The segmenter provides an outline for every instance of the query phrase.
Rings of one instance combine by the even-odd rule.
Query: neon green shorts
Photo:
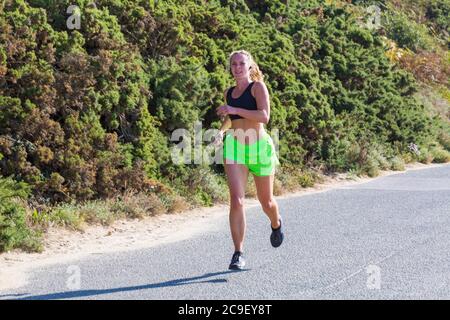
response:
[[[276,166],[280,164],[276,154],[273,142],[270,136],[266,132],[265,135],[254,143],[250,144],[243,144],[236,139],[232,134],[226,134],[223,145],[223,149],[224,163],[237,163],[246,165],[251,173],[257,176],[268,176],[274,174]],[[227,162],[227,159],[233,162]]]

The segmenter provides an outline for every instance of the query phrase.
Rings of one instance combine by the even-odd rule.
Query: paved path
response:
[[[259,207],[247,210],[248,224],[245,249],[248,270],[230,273],[227,269],[232,253],[232,244],[226,215],[219,221],[220,227],[187,240],[138,251],[92,256],[83,260],[33,270],[27,286],[10,292],[0,292],[0,299],[406,299],[450,299],[450,164],[445,166],[405,172],[376,179],[366,183],[278,201],[284,218],[286,239],[281,248],[273,249],[269,242],[270,228],[269,222]],[[79,288],[77,281],[80,274]]]

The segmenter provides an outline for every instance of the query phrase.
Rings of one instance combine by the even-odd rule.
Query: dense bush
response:
[[[405,47],[415,51],[427,49],[434,45],[428,31],[427,25],[417,23],[406,14],[402,12],[391,11],[385,14],[384,25],[387,30],[387,34],[390,38],[395,40],[401,47]]]
[[[447,44],[450,45],[450,1],[446,0],[432,0],[426,2],[426,16],[433,26],[434,25],[439,32],[445,35],[446,33],[447,40]]]
[[[450,0],[390,0],[381,2],[384,8],[388,8],[390,12],[390,16],[395,16],[396,24],[400,23],[411,28],[410,30],[405,30],[407,35],[411,35],[415,32],[421,38],[419,42],[424,40],[427,37],[429,41],[431,39],[424,33],[427,33],[434,37],[433,41],[449,46],[450,44]],[[414,43],[414,39],[411,39]]]
[[[18,183],[9,178],[7,179],[0,177],[0,252],[7,251],[16,248],[20,248],[27,251],[38,251],[42,249],[42,245],[40,241],[40,234],[37,232],[29,228],[27,221],[27,215],[25,209],[18,200],[26,200],[30,191],[28,186],[24,183]]]
[[[272,113],[268,129],[279,129],[281,164],[297,167],[320,166],[342,170],[351,169],[358,165],[374,173],[374,158],[390,158],[406,149],[409,142],[426,145],[434,141],[439,133],[437,120],[424,113],[424,107],[415,100],[416,83],[412,75],[389,62],[383,39],[377,30],[368,30],[360,22],[365,12],[344,1],[219,0],[205,1],[196,0],[184,1],[111,0],[87,1],[2,0],[0,8],[0,173],[28,183],[37,199],[59,201],[107,198],[132,189],[138,192],[157,189],[196,194],[194,201],[206,204],[223,198],[224,183],[218,177],[205,184],[198,174],[214,178],[213,172],[223,173],[222,166],[213,166],[207,170],[194,165],[175,165],[170,158],[170,136],[175,128],[191,129],[194,121],[201,120],[204,129],[220,125],[214,110],[222,102],[224,89],[234,83],[226,67],[228,54],[233,50],[244,48],[252,52],[265,75],[271,98]],[[392,21],[391,35],[406,46],[424,47],[427,41],[416,43],[416,29],[410,27],[404,15],[398,14]],[[81,30],[69,30],[66,26],[67,6],[77,4],[81,14]],[[439,25],[445,23],[445,7],[438,4],[431,6],[427,14]],[[356,157],[355,142],[366,141],[363,150],[369,158]]]
[[[52,15],[62,11],[69,2],[61,1],[56,9],[55,2],[31,1],[6,1],[0,19],[0,44],[7,57],[5,67],[7,71],[0,81],[1,121],[0,134],[0,152],[5,155],[1,163],[1,171],[31,184],[37,194],[57,200],[67,200],[71,198],[86,199],[102,196],[110,196],[128,184],[144,187],[149,185],[148,177],[156,176],[155,144],[163,140],[155,126],[156,122],[148,111],[148,76],[138,50],[125,41],[116,18],[108,13],[107,8],[99,9],[87,6],[83,12],[83,28],[79,31],[57,31],[50,25],[45,8],[34,8],[29,5],[48,6]],[[135,181],[129,181],[139,175],[140,170],[142,179]],[[62,28],[57,23],[55,28]]]

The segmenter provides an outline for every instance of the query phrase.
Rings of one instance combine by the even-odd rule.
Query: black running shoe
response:
[[[275,230],[272,226],[272,232],[270,238],[271,243],[274,248],[278,247],[282,244],[284,237],[284,235],[282,231],[282,219],[280,219],[280,226],[276,229]]]
[[[245,265],[245,261],[242,252],[241,252],[238,251],[233,254],[231,262],[229,266],[229,269],[232,270],[239,270],[243,269]]]

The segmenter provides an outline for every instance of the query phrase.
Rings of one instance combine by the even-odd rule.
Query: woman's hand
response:
[[[217,108],[216,111],[219,116],[223,116],[224,117],[228,115],[233,115],[237,114],[237,108],[230,106],[226,104]]]
[[[221,145],[223,141],[223,137],[224,133],[223,131],[219,130],[217,134],[214,136],[212,145],[215,147],[216,147]]]

